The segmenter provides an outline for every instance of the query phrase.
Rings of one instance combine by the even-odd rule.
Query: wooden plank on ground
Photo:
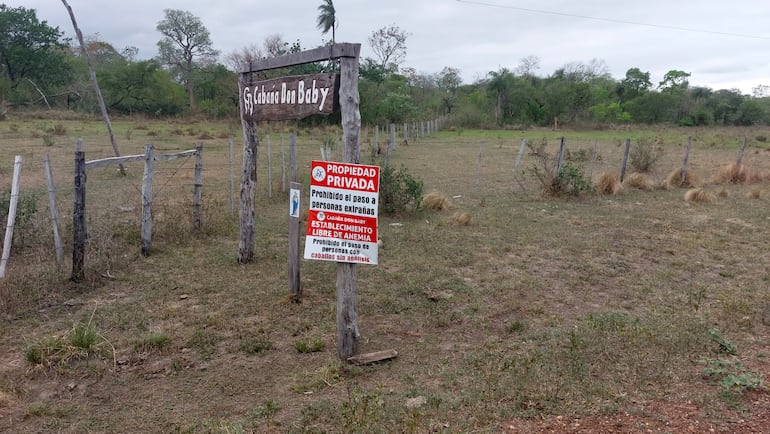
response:
[[[348,358],[347,361],[355,365],[365,365],[374,363],[395,358],[398,356],[397,350],[392,349],[364,354],[353,356]]]

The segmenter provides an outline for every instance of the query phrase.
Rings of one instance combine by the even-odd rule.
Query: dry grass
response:
[[[422,208],[429,210],[434,210],[439,211],[451,208],[451,203],[448,197],[438,192],[434,192],[427,193],[422,199],[421,204]]]
[[[641,173],[631,173],[624,181],[624,187],[632,188],[645,191],[652,190],[654,186],[653,182],[645,175]]]
[[[453,223],[458,226],[466,226],[470,224],[472,217],[470,213],[465,211],[458,211],[453,214],[452,219]]]
[[[747,198],[752,199],[760,199],[761,197],[761,189],[757,187],[755,187],[750,190],[746,195]]]
[[[287,197],[280,193],[274,166],[272,198],[267,197],[264,150],[260,150],[255,261],[238,265],[238,211],[229,208],[226,139],[204,143],[204,230],[195,233],[190,222],[191,161],[158,162],[153,252],[146,258],[139,255],[142,165],[128,165],[128,177],[117,177],[114,169],[88,173],[89,240],[85,283],[69,283],[69,249],[63,266],[55,265],[46,218],[45,195],[40,196],[38,217],[24,245],[12,251],[8,278],[0,282],[0,432],[502,432],[513,420],[544,421],[557,416],[610,419],[618,414],[654,414],[638,411],[650,403],[695,407],[691,424],[726,432],[767,412],[765,392],[738,396],[726,403],[717,379],[705,378],[699,361],[727,358],[719,349],[732,341],[743,367],[767,375],[766,344],[770,338],[770,289],[767,284],[767,212],[763,202],[746,199],[743,186],[725,186],[732,194],[705,208],[685,207],[680,190],[632,191],[616,196],[542,197],[539,180],[529,173],[513,180],[510,171],[523,133],[518,130],[444,132],[397,149],[390,160],[419,175],[428,191],[444,191],[455,210],[437,215],[428,210],[379,217],[379,266],[356,266],[361,353],[395,348],[398,359],[360,368],[339,362],[336,353],[336,263],[301,261],[302,303],[292,303],[287,286]],[[0,173],[7,174],[15,152],[24,152],[23,188],[46,190],[38,155],[51,152],[63,222],[72,211],[72,145],[77,136],[85,136],[89,159],[112,155],[100,122],[63,122],[68,135],[49,148],[28,136],[39,122],[19,123],[18,132],[1,123]],[[71,328],[74,320],[92,317],[109,344],[108,352],[36,368],[25,360],[25,349]],[[733,136],[754,136],[764,131],[703,129],[694,142],[691,170],[706,179],[736,152],[724,143]],[[145,142],[170,150],[190,149],[195,137],[170,134],[176,123],[115,121],[118,137],[133,126],[133,140],[120,144],[123,154],[139,154]],[[623,154],[617,144],[629,131],[575,132],[567,143],[597,144],[602,158],[593,163],[591,173],[617,171]],[[299,180],[310,179],[306,163],[317,156],[323,133],[299,128]],[[665,138],[665,143],[680,143],[693,129],[638,131]],[[466,175],[477,165],[479,141],[501,143],[485,149],[481,177]],[[238,131],[237,125],[197,123],[195,131]],[[651,179],[661,178],[681,162],[663,158]],[[549,137],[552,154],[561,132],[527,131],[529,138]],[[746,162],[764,173],[770,163],[752,154]],[[298,353],[296,342],[312,342],[319,351]],[[710,328],[721,329],[720,343],[709,339]],[[422,397],[426,404],[407,409],[409,400]],[[280,161],[280,146],[271,146],[273,163]],[[522,168],[540,163],[525,154]],[[64,222],[64,240],[71,239],[71,228]]]
[[[687,191],[684,196],[685,201],[692,203],[701,204],[710,203],[714,201],[715,199],[714,195],[706,191],[702,188],[694,188]]]
[[[714,182],[718,184],[726,183],[735,184],[744,184],[751,181],[752,177],[751,171],[743,164],[732,163],[721,168]]]
[[[600,175],[599,180],[596,185],[596,190],[600,193],[606,195],[617,195],[621,191],[623,187],[618,178],[615,174],[608,173],[604,173]]]
[[[672,170],[669,175],[666,179],[667,184],[671,187],[684,188],[693,188],[698,186],[700,182],[697,176],[690,170],[685,170],[684,179],[682,179],[682,172],[681,168]]]

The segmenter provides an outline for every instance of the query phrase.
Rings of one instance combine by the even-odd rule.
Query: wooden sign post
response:
[[[259,140],[256,121],[297,119],[314,114],[328,114],[333,112],[338,104],[341,113],[343,132],[343,163],[358,164],[360,159],[360,102],[358,83],[360,44],[339,43],[315,49],[257,61],[242,70],[239,84],[241,117],[244,133],[244,169],[241,193],[241,239],[239,245],[239,262],[252,261],[254,245],[254,216],[253,199],[256,180],[256,156]],[[337,314],[338,336],[337,348],[339,359],[346,360],[357,352],[359,337],[356,302],[356,264],[339,262],[337,268]],[[252,80],[253,73],[309,63],[340,59],[340,77],[323,74],[282,78],[257,82]],[[254,164],[247,165],[247,155]]]

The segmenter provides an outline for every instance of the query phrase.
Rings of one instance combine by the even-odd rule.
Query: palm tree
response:
[[[507,95],[509,91],[511,82],[514,76],[510,70],[506,68],[500,68],[500,71],[490,71],[488,74],[489,79],[487,83],[487,90],[496,97],[495,115],[497,124],[502,126],[503,116],[503,102],[507,99]]]
[[[333,4],[333,0],[322,0],[322,4],[318,7],[319,13],[317,20],[317,26],[322,32],[322,34],[326,34],[331,28],[332,32],[332,43],[335,43],[335,33],[337,22],[335,9]]]

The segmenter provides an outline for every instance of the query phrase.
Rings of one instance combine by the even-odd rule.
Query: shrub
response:
[[[641,173],[648,173],[663,155],[663,150],[659,147],[654,145],[647,139],[638,139],[636,146],[631,147],[629,154],[629,164],[634,171]]]
[[[405,167],[395,170],[390,166],[386,165],[382,167],[380,175],[380,205],[383,212],[388,213],[396,213],[410,210],[414,211],[419,210],[423,192],[423,182],[419,179],[413,176]]]
[[[538,162],[534,165],[530,167],[529,172],[536,177],[541,184],[544,194],[551,196],[569,195],[578,196],[582,193],[593,191],[593,187],[588,179],[584,175],[582,167],[576,165],[569,161],[564,162],[561,170],[557,170],[557,164],[556,157],[552,157],[544,150],[547,143],[544,138],[537,146],[528,142],[527,145],[530,150],[530,155],[534,156]]]

